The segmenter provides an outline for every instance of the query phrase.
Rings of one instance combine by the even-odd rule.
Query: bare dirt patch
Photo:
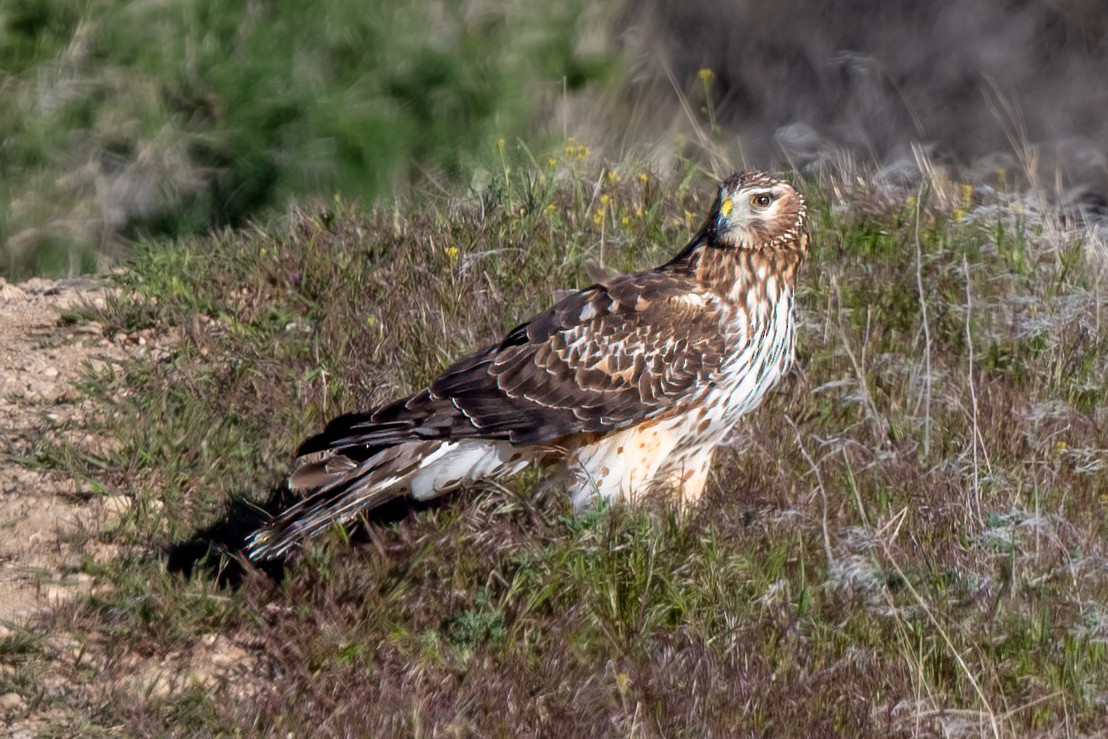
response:
[[[125,350],[105,337],[96,323],[63,321],[62,312],[85,303],[102,304],[109,288],[102,282],[89,279],[54,281],[37,279],[14,286],[0,279],[0,437],[0,531],[0,631],[20,627],[35,615],[90,589],[92,577],[81,572],[80,532],[89,529],[108,512],[102,501],[80,494],[76,482],[61,473],[26,464],[45,439],[64,434],[80,447],[98,443],[81,430],[93,408],[75,387],[84,367],[124,359]]]

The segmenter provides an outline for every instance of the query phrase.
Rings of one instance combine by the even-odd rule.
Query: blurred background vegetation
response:
[[[1108,6],[1098,0],[887,0],[876,13],[868,0],[780,0],[771,8],[753,0],[570,0],[554,3],[537,0],[326,0],[311,4],[276,0],[3,0],[0,11],[0,277],[74,274],[104,268],[136,241],[166,239],[245,223],[310,196],[376,199],[409,191],[455,197],[480,191],[507,163],[540,166],[569,146],[590,146],[594,157],[624,168],[645,164],[656,173],[681,160],[708,162],[712,176],[743,166],[779,168],[915,191],[925,169],[941,166],[952,179],[1001,189],[1048,190],[1060,205],[1108,225],[1108,88],[1102,81],[1108,58]]]
[[[329,0],[325,4],[272,0],[7,0],[0,12],[0,276],[61,275],[96,270],[132,239],[200,232],[224,225],[236,225],[294,197],[312,194],[375,197],[414,182],[467,179],[502,152],[504,143],[541,130],[551,103],[581,88],[613,78],[621,70],[614,53],[588,50],[588,30],[604,20],[608,11],[581,0],[562,3],[411,0]]]

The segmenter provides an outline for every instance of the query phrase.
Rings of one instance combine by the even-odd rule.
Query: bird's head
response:
[[[788,183],[757,171],[749,171],[733,175],[722,183],[706,227],[709,245],[754,250],[783,250],[805,252],[807,247],[806,211],[803,197]]]

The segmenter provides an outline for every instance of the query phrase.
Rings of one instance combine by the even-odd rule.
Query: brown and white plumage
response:
[[[713,450],[739,418],[756,407],[791,364],[795,341],[793,294],[797,270],[806,255],[808,243],[804,199],[787,183],[755,171],[732,176],[723,183],[704,226],[675,258],[654,270],[614,277],[568,296],[507,334],[502,340],[456,362],[423,391],[376,410],[340,416],[302,445],[288,488],[305,496],[254,535],[248,549],[254,559],[285,556],[305,539],[397,496],[431,499],[473,481],[505,477],[536,461],[562,463],[575,507],[581,508],[594,498],[629,499],[655,485],[671,486],[688,502],[697,499],[704,488]]]

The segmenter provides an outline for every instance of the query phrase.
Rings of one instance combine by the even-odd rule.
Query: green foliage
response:
[[[10,0],[0,12],[0,69],[15,73],[20,73],[56,56],[69,40],[80,20],[80,11],[77,4],[63,0]]]
[[[196,233],[215,225],[238,224],[295,195],[314,194],[372,198],[430,177],[442,184],[466,181],[476,163],[493,161],[495,140],[541,133],[540,109],[562,92],[563,77],[578,87],[610,77],[615,57],[589,57],[576,51],[584,3],[390,2],[386,0],[329,0],[325,3],[188,0],[149,3],[103,0],[81,4],[19,1],[0,13],[0,168],[6,173],[0,189],[0,275],[87,270],[93,261],[85,255],[110,249],[122,235]]]

